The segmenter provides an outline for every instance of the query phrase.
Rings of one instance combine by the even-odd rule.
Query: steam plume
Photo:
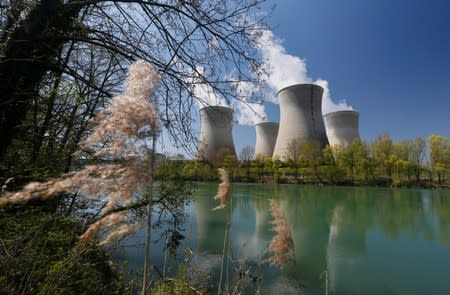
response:
[[[206,82],[205,73],[205,69],[202,67],[197,67],[195,72],[193,72],[191,77],[187,81],[190,85],[190,90],[197,99],[198,104],[200,108],[207,106],[227,106],[226,100],[220,97],[215,93],[213,87]]]
[[[332,101],[328,85],[328,81],[319,78],[315,80],[308,75],[306,61],[299,57],[287,53],[280,40],[269,30],[264,30],[258,41],[258,49],[264,61],[262,68],[267,74],[265,82],[269,90],[265,97],[266,101],[278,104],[278,99],[274,93],[285,87],[296,84],[311,83],[321,86],[324,90],[322,102],[322,110],[323,114],[340,110],[351,110],[352,108],[344,99],[336,103]],[[240,125],[254,125],[266,121],[266,115],[263,103],[254,102],[250,100],[254,93],[259,90],[256,85],[250,82],[236,80],[234,83],[235,90],[240,100],[233,101],[230,106],[235,110],[235,118]],[[197,71],[189,81],[193,85],[191,90],[196,97],[199,98],[199,106],[202,107],[208,105],[217,105],[228,106],[226,100],[214,93],[212,87],[206,83],[204,76],[204,69],[199,67]],[[225,79],[232,82],[234,79],[231,75]]]
[[[266,83],[273,92],[269,93],[265,99],[274,103],[278,103],[278,100],[274,93],[283,88],[294,84],[309,83],[313,83],[321,86],[324,90],[322,105],[322,110],[324,114],[335,111],[353,109],[343,100],[336,104],[332,101],[329,90],[327,81],[322,79],[313,80],[312,78],[308,76],[307,67],[305,60],[287,53],[285,48],[282,46],[281,41],[274,36],[273,32],[269,30],[265,30],[259,40],[259,49],[265,62],[264,63],[264,67],[267,73],[267,79]]]
[[[199,108],[207,106],[228,106],[235,110],[235,118],[240,125],[254,125],[265,120],[266,116],[263,104],[254,102],[249,100],[256,90],[256,86],[253,83],[244,81],[239,81],[230,75],[226,77],[226,80],[230,82],[239,98],[235,100],[230,104],[223,98],[215,92],[211,85],[206,82],[205,73],[205,69],[201,67],[198,67],[196,72],[187,80],[190,84],[190,90],[197,98]]]
[[[250,99],[257,90],[256,87],[253,83],[244,81],[235,81],[235,87],[236,91],[240,98],[240,100],[235,100],[232,105],[236,112],[235,118],[240,125],[254,125],[263,122],[267,118],[265,111],[263,103],[252,102],[248,100]]]

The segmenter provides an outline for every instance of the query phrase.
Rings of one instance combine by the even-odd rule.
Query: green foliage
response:
[[[122,288],[119,282],[117,274],[113,271],[107,256],[101,249],[90,245],[83,247],[77,245],[79,235],[82,229],[79,221],[72,217],[56,214],[48,211],[48,203],[41,202],[24,206],[8,206],[0,209],[0,235],[1,239],[0,250],[0,294],[108,294],[121,293]]]
[[[0,163],[0,184],[2,184],[9,178],[13,177],[14,179],[8,185],[8,190],[15,190],[19,188],[25,184],[34,181],[43,181],[47,179],[52,176],[46,168],[39,168],[33,167],[29,165],[24,165],[20,162],[11,162],[6,162]]]
[[[282,166],[283,168],[283,164],[282,162],[278,156],[276,156],[272,161],[272,166],[273,174],[275,182],[277,182],[279,178],[281,173],[280,173]]]
[[[323,150],[322,154],[323,158],[323,162],[324,166],[322,168],[323,172],[330,183],[339,183],[345,175],[345,170],[341,167],[342,157],[342,147],[340,146],[330,147],[328,144]]]
[[[444,136],[436,135],[432,135],[428,137],[428,145],[430,152],[430,158],[433,172],[437,174],[439,183],[443,182],[445,178],[445,174],[450,168],[449,153],[450,155],[450,140]]]
[[[393,162],[392,156],[394,151],[393,140],[387,135],[379,137],[373,142],[374,160],[376,161],[377,165],[380,168],[379,173],[386,173],[389,178],[392,176]]]
[[[214,169],[206,163],[196,160],[192,161],[187,161],[183,166],[181,169],[181,175],[184,179],[191,180],[212,180],[217,178],[217,175]]]
[[[389,135],[383,135],[372,142],[366,143],[357,138],[348,147],[336,146],[327,146],[321,151],[319,143],[314,141],[303,143],[296,141],[290,143],[287,158],[275,159],[258,154],[250,161],[248,157],[243,157],[240,168],[237,159],[233,156],[225,155],[222,164],[229,174],[235,180],[270,182],[317,182],[335,184],[364,184],[406,186],[430,186],[433,180],[432,173],[437,174],[439,183],[443,183],[450,170],[450,146],[448,139],[442,136],[433,136],[429,138],[430,156],[440,160],[430,162],[431,171],[426,165],[426,141],[419,137],[412,140],[402,140],[394,142]],[[217,180],[216,170],[206,163],[195,160],[183,160],[181,161],[174,161],[164,168],[173,175],[179,173],[181,178],[191,180]],[[421,177],[426,173],[430,173],[429,181],[422,181]],[[158,174],[159,179],[162,175]]]
[[[301,145],[300,157],[307,165],[307,167],[311,169],[311,172],[320,183],[324,183],[320,175],[319,170],[319,165],[321,164],[322,160],[321,149],[320,144],[319,142],[315,140],[311,140],[311,141],[306,142]]]
[[[231,179],[233,179],[238,169],[239,165],[239,163],[237,157],[233,155],[226,155],[223,159],[222,163],[222,167],[226,170]]]
[[[258,174],[259,181],[262,181],[264,174],[265,163],[264,156],[260,154],[256,154],[255,157],[256,158],[252,161],[251,165],[257,172],[257,176]]]
[[[173,295],[194,295],[200,293],[196,289],[189,285],[186,276],[186,269],[184,265],[180,265],[178,271],[177,277],[173,279],[167,279],[162,283],[156,284],[148,294],[160,295],[158,294]]]

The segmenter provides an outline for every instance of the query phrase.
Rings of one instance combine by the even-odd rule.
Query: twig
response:
[[[5,253],[8,257],[12,257],[8,252],[6,247],[3,241],[3,239],[0,239],[1,244],[4,249]]]

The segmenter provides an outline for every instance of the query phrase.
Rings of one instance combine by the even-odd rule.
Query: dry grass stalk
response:
[[[103,245],[111,242],[118,238],[121,238],[137,231],[142,227],[142,223],[137,223],[133,224],[127,223],[128,224],[123,224],[116,229],[110,232],[108,236],[99,243],[99,245]]]
[[[148,161],[150,149],[147,144],[159,134],[160,130],[157,106],[149,101],[158,81],[158,74],[150,63],[143,61],[137,61],[129,67],[125,93],[113,98],[109,107],[100,112],[93,121],[97,124],[91,133],[81,144],[82,148],[92,150],[95,156],[110,160],[119,159],[120,164],[88,165],[80,170],[68,173],[57,179],[53,179],[43,183],[33,182],[25,186],[21,191],[14,193],[4,192],[0,198],[0,206],[10,203],[22,202],[37,198],[48,198],[62,192],[78,192],[83,195],[90,197],[106,199],[107,204],[102,213],[110,212],[117,204],[125,204],[132,201],[134,192],[143,190],[151,177]],[[118,215],[114,213],[96,222],[80,237],[81,241],[87,240],[103,226],[107,226],[119,221]],[[125,232],[124,226],[119,232]]]
[[[97,124],[93,131],[89,137],[81,144],[83,148],[96,150],[95,156],[126,157],[140,157],[148,152],[147,144],[150,138],[158,134],[160,130],[157,105],[148,101],[154,90],[158,79],[158,74],[149,63],[142,61],[138,61],[129,67],[127,84],[125,93],[113,98],[110,106],[99,113],[93,121]],[[109,143],[106,147],[102,146],[105,141]],[[100,145],[102,148],[95,148]]]
[[[86,231],[80,236],[80,241],[83,242],[87,242],[91,240],[97,234],[100,229],[113,226],[126,221],[127,215],[126,217],[126,212],[117,212],[108,215],[94,223],[90,225]]]
[[[226,206],[226,202],[227,202],[230,190],[230,182],[228,174],[225,169],[221,168],[218,169],[220,179],[221,181],[218,187],[217,195],[213,198],[219,200],[220,200],[220,205],[212,209],[213,211],[225,208]]]
[[[32,182],[26,185],[21,191],[14,193],[6,192],[0,199],[0,206],[9,203],[18,203],[38,198],[45,199],[66,191],[76,191],[92,198],[103,198],[108,195],[108,203],[102,212],[106,212],[118,203],[126,203],[132,200],[132,196],[133,192],[143,189],[146,181],[148,181],[148,175],[142,172],[144,168],[137,165],[132,165],[128,167],[116,164],[111,164],[107,165],[88,165],[80,170],[71,172],[58,179],[53,179],[43,183],[36,182]]]
[[[287,219],[283,211],[276,205],[274,200],[270,200],[270,210],[274,219],[271,223],[275,226],[272,229],[276,234],[272,239],[266,252],[274,254],[270,257],[263,261],[273,266],[282,267],[291,261],[295,261],[294,249],[294,245],[291,232],[288,224]]]

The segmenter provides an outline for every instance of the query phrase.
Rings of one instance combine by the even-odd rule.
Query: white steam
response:
[[[186,80],[190,86],[190,90],[197,99],[198,104],[200,108],[207,106],[227,106],[226,100],[218,96],[214,91],[211,85],[206,82],[205,73],[205,69],[202,67],[197,67],[196,72],[192,73],[192,77]]]
[[[265,121],[266,117],[264,106],[262,103],[255,103],[239,101],[234,101],[235,116],[235,120],[237,120],[240,125],[248,125],[252,126]]]
[[[199,108],[207,106],[228,106],[235,110],[234,120],[237,120],[239,125],[254,125],[264,121],[266,117],[263,103],[256,103],[250,100],[256,90],[256,85],[250,82],[242,81],[237,80],[230,75],[225,79],[233,84],[232,85],[236,94],[239,99],[237,99],[228,104],[226,100],[215,93],[211,85],[206,82],[205,75],[205,69],[199,66],[188,80],[190,86],[190,90],[197,99]]]
[[[305,60],[287,53],[280,40],[275,37],[272,31],[268,30],[264,30],[258,41],[258,49],[264,61],[262,67],[267,74],[266,79],[266,84],[270,90],[265,95],[266,101],[278,104],[278,99],[276,96],[276,92],[285,87],[296,84],[311,83],[321,86],[324,90],[322,101],[322,113],[325,114],[336,111],[343,110],[352,110],[351,106],[347,104],[344,99],[335,104],[331,98],[327,81],[319,78],[315,80],[308,76],[307,67]],[[233,86],[238,98],[228,104],[226,100],[215,93],[213,88],[206,81],[204,68],[198,67],[196,71],[188,81],[190,83],[192,92],[198,99],[199,108],[210,105],[213,106],[219,105],[232,107],[235,111],[234,118],[240,125],[254,125],[266,121],[267,117],[263,102],[257,103],[252,100],[253,94],[260,90],[256,85],[250,82],[239,81],[231,75],[225,77],[227,81],[232,82]]]
[[[322,110],[323,114],[340,110],[349,110],[353,109],[343,100],[336,104],[331,100],[327,81],[322,79],[313,80],[312,78],[308,76],[306,62],[299,57],[288,54],[282,45],[280,40],[275,37],[272,31],[266,29],[262,34],[259,40],[259,49],[264,60],[264,67],[267,73],[267,78],[266,83],[273,91],[267,95],[266,99],[274,103],[278,103],[278,99],[275,94],[279,90],[290,85],[306,83],[312,83],[321,86],[324,90],[322,102]]]
[[[235,90],[240,100],[233,101],[232,106],[235,111],[235,120],[237,120],[240,125],[248,125],[252,126],[256,124],[260,123],[266,120],[266,115],[263,103],[257,103],[249,100],[257,90],[256,85],[250,82],[240,81],[235,81],[234,86]],[[231,78],[228,79],[231,80]]]

